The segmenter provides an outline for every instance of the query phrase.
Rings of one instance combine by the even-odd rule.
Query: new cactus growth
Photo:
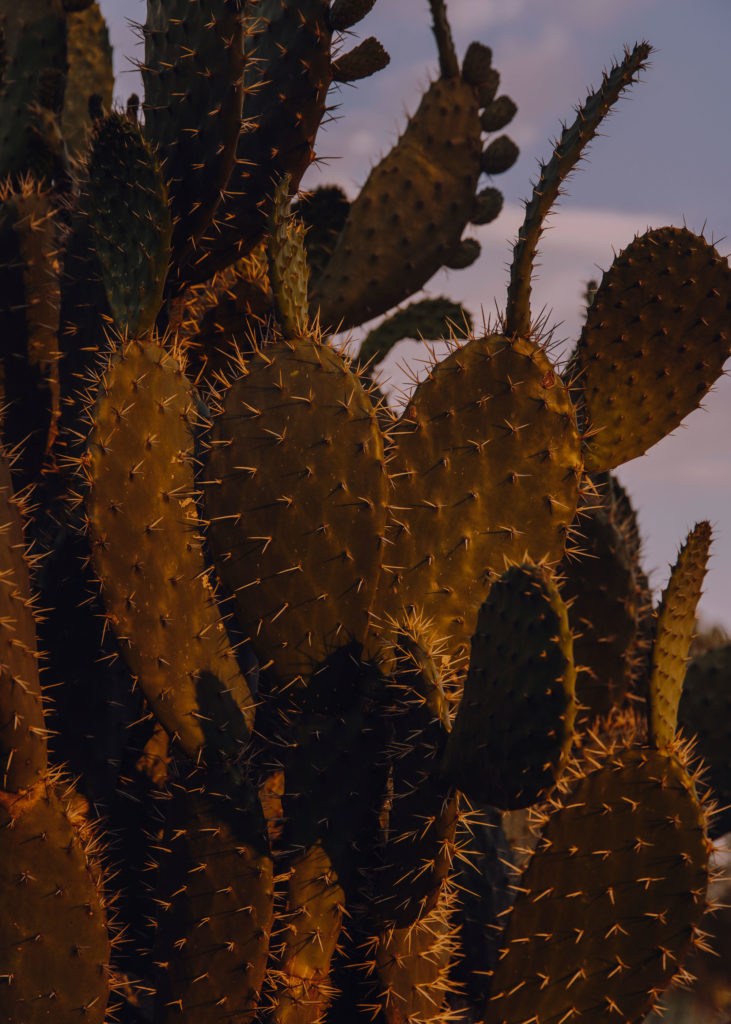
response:
[[[459,65],[444,0],[429,0],[441,69],[394,149],[375,168],[352,205],[333,187],[290,202],[311,159],[332,82],[355,82],[384,65],[385,51],[373,38],[338,49],[376,0],[147,0],[142,125],[132,96],[124,113],[110,109],[109,39],[97,5],[87,0],[0,2],[7,58],[0,94],[1,394],[0,510],[0,1018],[10,1024],[83,1021],[129,1024],[407,1024],[641,1021],[701,935],[709,867],[710,802],[675,726],[701,735],[722,801],[728,792],[727,744],[703,698],[729,670],[723,651],[694,665],[680,694],[710,538],[708,523],[693,530],[652,617],[629,501],[608,472],[671,431],[720,375],[728,350],[729,268],[710,244],[682,228],[662,228],[633,240],[598,285],[566,375],[559,373],[530,314],[530,283],[538,239],[556,196],[606,113],[647,62],[647,43],[628,51],[585,102],[541,172],[516,245],[505,314],[482,334],[449,299],[408,301],[440,266],[468,266],[480,249],[462,230],[498,216],[503,197],[478,177],[507,169],[517,150],[505,134],[483,147],[482,132],[501,132],[515,114],[484,42],[471,43]],[[391,313],[365,340],[361,360],[376,362],[399,337],[451,335],[449,355],[430,366],[399,417],[327,331]],[[535,852],[518,878],[508,846],[509,809],[532,814]],[[71,790],[58,771],[62,762],[78,776]],[[118,924],[107,910],[117,887]]]

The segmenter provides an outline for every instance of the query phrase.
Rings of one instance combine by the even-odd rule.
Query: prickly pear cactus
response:
[[[113,110],[108,34],[98,5],[87,0],[0,1],[0,242],[0,907],[0,1019],[8,1024],[116,1020],[123,1024],[443,1024],[454,1019],[487,1024],[639,1023],[702,939],[712,835],[725,823],[685,741],[697,732],[722,803],[728,791],[725,652],[685,669],[711,537],[707,522],[692,530],[654,613],[628,500],[608,471],[672,431],[720,375],[728,350],[729,269],[712,245],[683,228],[664,227],[632,240],[598,284],[567,372],[561,375],[530,311],[532,267],[546,214],[604,117],[647,62],[648,43],[629,49],[581,106],[540,173],[516,244],[504,314],[493,328],[475,332],[470,314],[447,298],[409,301],[439,267],[467,267],[480,253],[463,229],[498,217],[503,198],[487,179],[510,168],[518,150],[503,130],[517,112],[482,41],[456,57],[445,0],[429,0],[440,70],[392,151],[375,167],[352,204],[334,187],[292,200],[315,150],[332,83],[360,83],[389,59],[373,37],[343,45],[376,0],[148,0],[142,26],[145,97]],[[364,340],[359,360],[373,366],[400,337],[451,338],[397,417],[362,367],[334,345],[330,327],[355,324],[390,313]]]

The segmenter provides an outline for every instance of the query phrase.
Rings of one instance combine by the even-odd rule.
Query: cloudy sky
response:
[[[473,38],[491,45],[502,88],[518,105],[518,115],[508,130],[522,152],[514,168],[492,182],[504,192],[506,205],[495,223],[468,231],[482,242],[482,258],[466,271],[439,274],[428,284],[425,295],[446,295],[462,302],[478,317],[504,305],[510,249],[538,160],[550,155],[550,141],[607,65],[628,45],[645,38],[655,47],[651,68],[616,109],[573,178],[542,242],[533,309],[546,308],[566,351],[572,347],[581,325],[581,296],[586,281],[610,265],[614,254],[647,228],[682,224],[714,241],[725,257],[731,252],[731,125],[728,114],[731,85],[727,69],[731,22],[729,0],[505,0],[448,0],[456,44],[461,55]],[[638,507],[645,544],[645,562],[656,588],[662,589],[679,544],[697,519],[711,519],[716,538],[701,610],[705,620],[731,627],[731,380],[724,379],[699,412],[692,414],[678,432],[618,471]],[[431,77],[437,74],[436,49],[430,32],[427,0],[379,0],[357,34],[377,36],[392,55],[391,66],[370,80],[332,93],[334,118],[318,136],[318,155],[324,159],[308,173],[303,185],[338,182],[353,199],[373,163],[388,151]],[[145,20],[145,0],[99,0],[110,26],[117,70],[117,94],[121,100],[141,86],[129,60],[142,55],[127,19]],[[387,367],[396,384],[405,379],[397,364],[419,358],[419,343],[403,342]]]

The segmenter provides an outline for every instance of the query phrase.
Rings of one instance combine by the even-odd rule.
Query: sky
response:
[[[731,124],[727,113],[731,88],[728,70],[731,8],[726,0],[547,0],[448,0],[448,10],[459,55],[474,38],[491,46],[502,88],[519,106],[515,120],[506,130],[520,147],[521,156],[510,171],[487,182],[504,191],[505,208],[495,223],[466,231],[483,245],[481,258],[467,271],[440,272],[427,285],[422,296],[445,295],[464,304],[478,321],[504,307],[511,247],[539,160],[550,156],[550,142],[612,61],[636,41],[646,38],[655,49],[649,70],[618,105],[572,178],[543,238],[533,290],[533,312],[544,309],[566,354],[580,333],[584,284],[610,266],[614,255],[650,226],[683,225],[714,242],[724,257],[731,253]],[[644,544],[644,564],[657,591],[662,590],[680,544],[697,520],[709,518],[715,530],[712,557],[700,609],[703,622],[731,627],[731,380],[727,376],[675,433],[617,471],[637,507]],[[332,118],[317,137],[318,163],[308,171],[302,187],[337,182],[354,198],[372,166],[391,148],[426,86],[439,73],[426,0],[380,0],[342,49],[374,34],[391,54],[391,64],[381,73],[356,85],[331,90]],[[114,47],[118,99],[142,88],[130,61],[143,55],[128,19],[145,20],[145,0],[100,0]],[[419,342],[404,341],[384,367],[397,388],[407,381],[399,363],[413,364],[425,354]]]

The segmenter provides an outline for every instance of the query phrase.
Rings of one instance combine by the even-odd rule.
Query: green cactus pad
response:
[[[442,636],[450,637],[450,650],[466,646],[475,628],[477,611],[493,578],[503,572],[506,565],[528,559],[556,563],[563,555],[567,531],[575,516],[581,467],[580,442],[568,394],[542,348],[528,340],[511,341],[498,334],[473,339],[436,365],[417,389],[394,430],[397,449],[388,467],[393,483],[392,518],[381,585],[381,606],[398,621],[402,608],[421,607]]]
[[[306,333],[308,320],[308,294],[309,272],[304,245],[305,227],[289,213],[289,177],[285,176],[276,188],[270,217],[268,246],[269,274],[279,321],[286,338],[300,338]]]
[[[111,111],[114,85],[112,54],[107,25],[98,5],[96,1],[85,10],[69,14],[67,21],[67,38],[68,71],[61,122],[64,139],[70,153],[79,157],[86,148],[87,132],[92,126],[89,110],[89,99],[92,94],[100,96],[104,110]]]
[[[540,567],[525,565],[509,569],[492,587],[479,612],[464,691],[446,750],[441,771],[472,800],[507,810],[530,806],[546,796],[562,773],[571,748],[575,715],[575,672],[567,609],[556,587]]]
[[[44,776],[47,768],[47,747],[39,679],[35,624],[32,607],[28,566],[26,562],[22,520],[17,501],[14,497],[7,460],[0,452],[0,603],[0,790],[15,792],[27,788]]]
[[[142,73],[145,89],[145,130],[150,143],[157,146],[167,174],[174,222],[173,249],[178,261],[184,258],[209,224],[233,168],[241,125],[243,92],[243,32],[241,0],[149,0],[144,30],[145,58]]]
[[[494,974],[485,1020],[490,1024],[513,1024],[529,1020],[541,1024],[556,1024],[560,1021],[642,1020],[678,970],[705,909],[708,851],[704,814],[686,770],[675,756],[651,749],[629,749],[609,758],[603,767],[583,777],[550,816],[534,856],[519,883],[518,896],[505,933],[501,957]]]
[[[171,223],[167,191],[158,160],[137,124],[121,114],[113,114],[96,125],[87,164],[86,201],[96,251],[109,304],[118,328],[132,335],[146,332],[153,326],[161,305],[170,254]]]
[[[635,560],[621,532],[614,524],[607,510],[598,506],[579,516],[576,524],[579,552],[563,560],[558,569],[562,580],[561,593],[569,608],[569,618],[574,634],[574,656],[577,668],[577,701],[589,717],[608,714],[611,708],[621,704],[631,681],[640,607],[640,589],[635,570]]]
[[[731,761],[729,754],[731,741],[731,642],[708,651],[696,658],[689,664],[683,685],[683,690],[678,711],[678,724],[687,739],[696,738],[695,754],[702,760],[706,770],[705,779],[719,805],[719,812],[711,819],[711,836],[721,835],[731,830]]]
[[[312,284],[311,305],[314,314],[319,310],[323,324],[349,329],[390,309],[422,287],[443,264],[446,256],[455,248],[471,215],[480,168],[480,125],[475,90],[459,78],[439,79],[430,87],[397,144],[372,171],[351,207],[337,246],[321,277]]]
[[[675,735],[678,712],[691,642],[694,634],[697,607],[705,574],[711,540],[711,527],[707,521],[696,525],[679,554],[658,608],[649,685],[650,703],[649,729],[651,742],[658,747],[666,747],[672,743]]]
[[[228,187],[216,213],[216,220],[202,242],[200,250],[184,270],[187,280],[204,281],[216,270],[229,265],[260,242],[266,231],[273,184],[289,174],[291,191],[295,192],[304,173],[314,158],[314,140],[325,112],[327,93],[332,80],[330,52],[332,35],[328,22],[328,0],[263,0],[247,6],[245,17],[244,123]]]
[[[356,376],[329,346],[302,339],[264,350],[247,363],[245,375],[233,384],[225,396],[223,412],[215,422],[208,468],[207,509],[211,521],[209,535],[222,579],[235,596],[239,620],[263,661],[271,662],[282,680],[307,674],[335,648],[365,636],[374,592],[386,512],[387,478],[384,467],[383,442],[373,407]]]
[[[192,454],[196,413],[192,390],[177,360],[158,345],[130,342],[119,346],[101,377],[98,400],[89,413],[92,425],[85,468],[89,485],[86,509],[95,565],[109,617],[130,668],[137,677],[155,715],[191,756],[201,750],[235,753],[247,741],[254,716],[248,683],[239,670],[207,577],[195,499]]]
[[[383,360],[397,342],[405,338],[436,340],[454,333],[464,335],[470,333],[472,328],[472,316],[460,304],[445,298],[423,300],[413,303],[391,315],[368,333],[360,346],[358,357],[360,363],[375,365]]]
[[[41,784],[29,795],[11,799],[0,795],[0,890],[3,895],[3,927],[0,931],[0,974],[4,980],[0,992],[0,1013],[4,1021],[32,1024],[49,1021],[83,1020],[89,1024],[102,1024],[107,1018],[110,946],[98,868],[88,860],[87,851],[91,837],[72,806],[48,784]]]
[[[620,253],[598,288],[571,364],[580,391],[578,400],[586,420],[586,466],[591,471],[603,471],[640,456],[679,425],[686,415],[697,408],[720,374],[731,347],[731,335],[727,324],[731,300],[731,270],[713,246],[684,228],[666,227],[642,234]]]
[[[172,785],[172,802],[161,844],[164,850],[160,863],[160,885],[155,897],[161,909],[154,958],[158,965],[156,1021],[196,1024],[254,1020],[264,979],[273,917],[273,864],[268,848],[264,820],[256,793],[247,782],[237,787],[199,772]]]

